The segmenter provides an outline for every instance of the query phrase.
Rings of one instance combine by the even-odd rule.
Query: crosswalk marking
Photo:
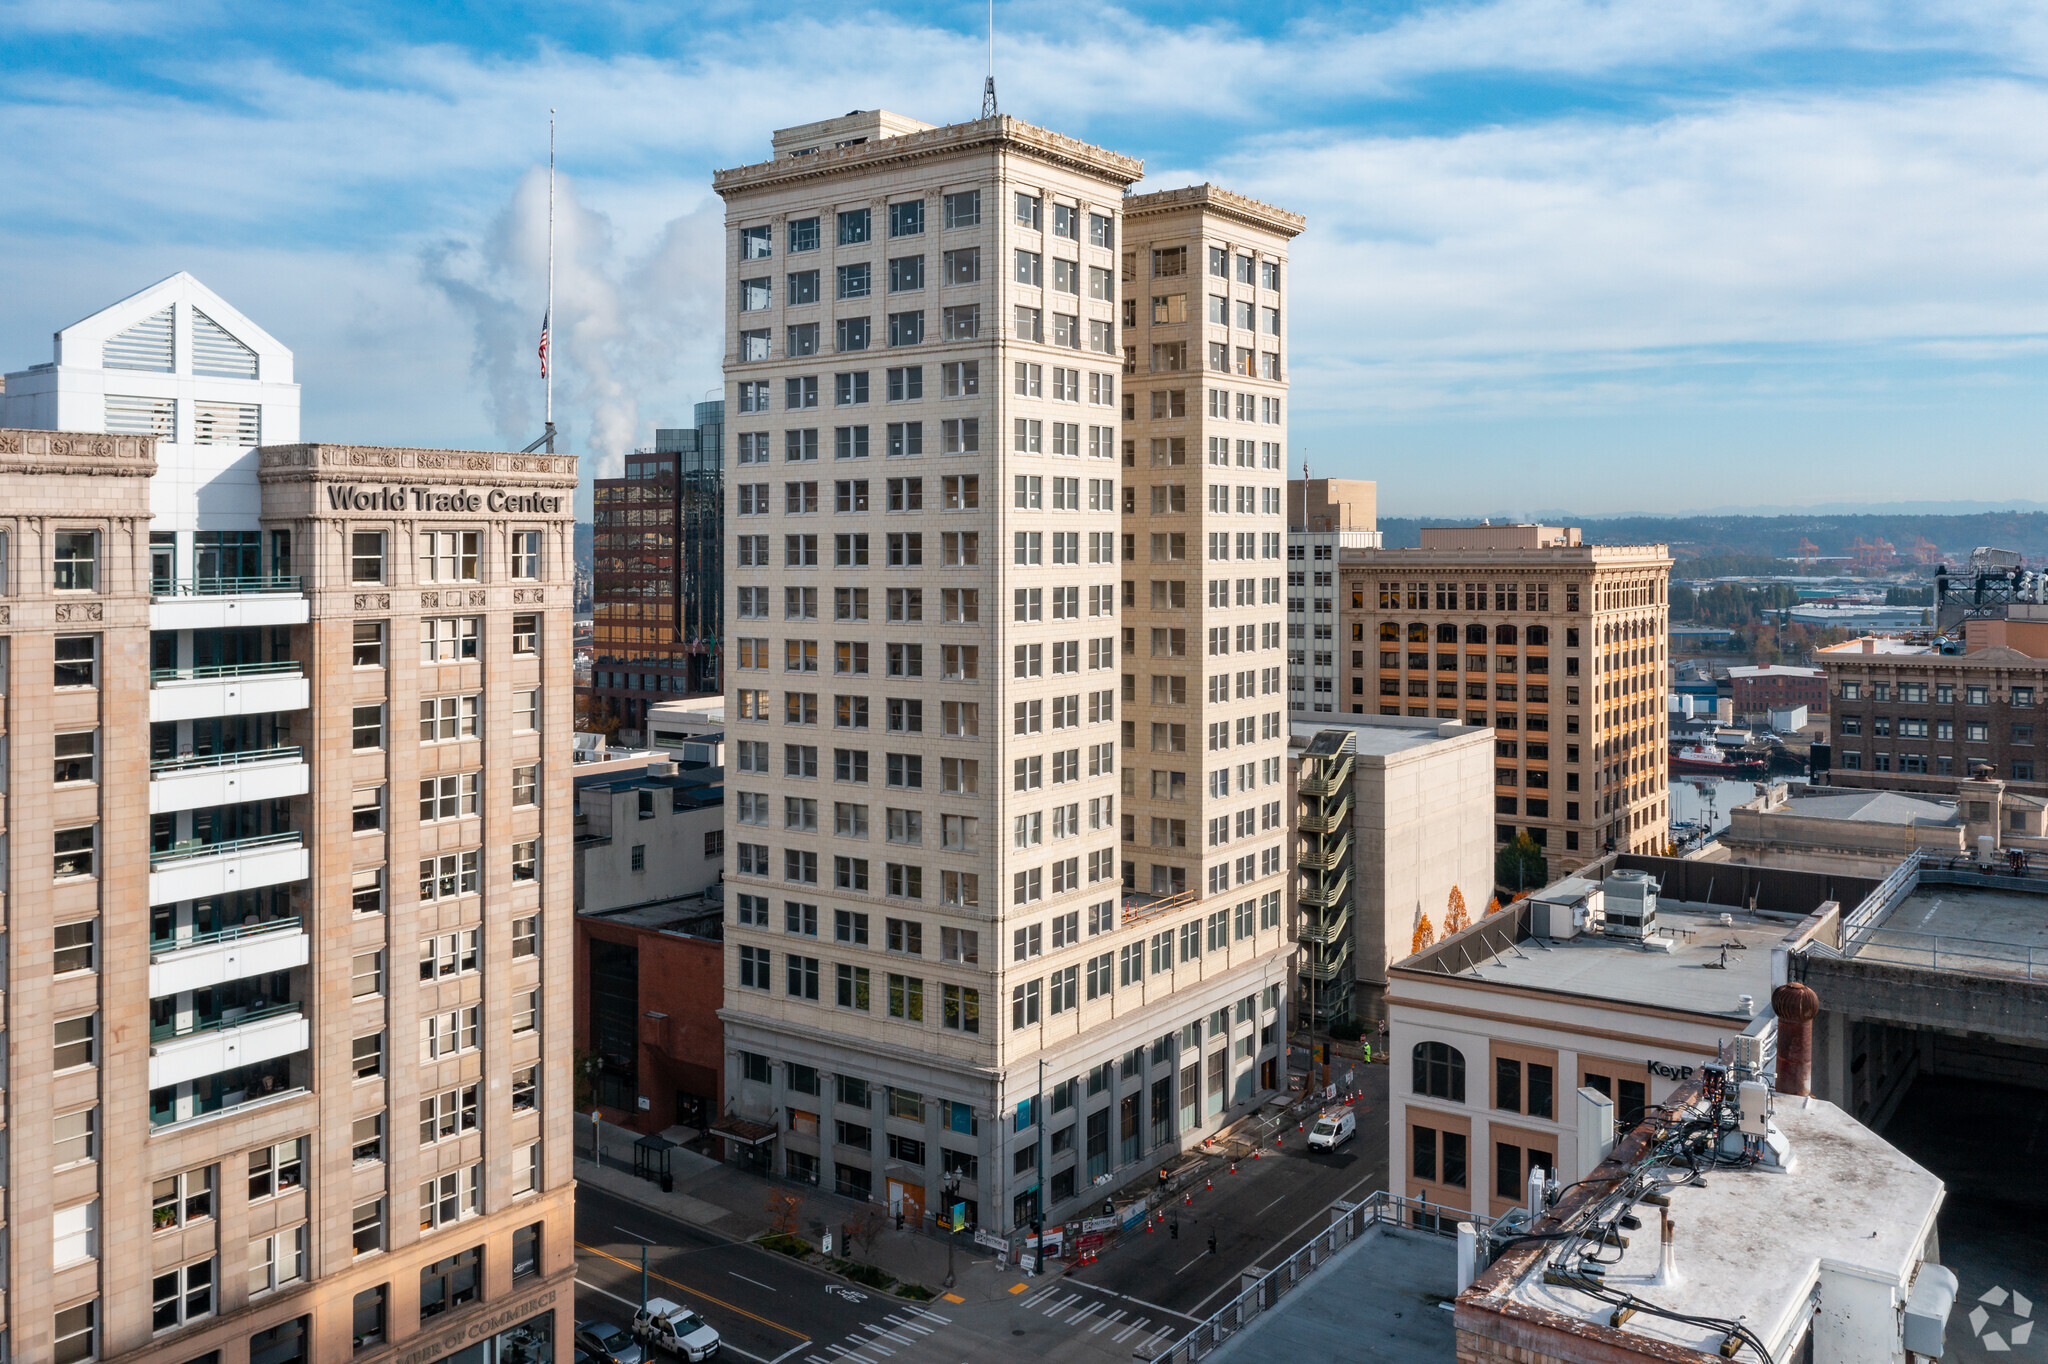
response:
[[[1041,1292],[1023,1301],[1020,1305],[1028,1308],[1036,1306],[1060,1291],[1060,1285],[1055,1285],[1045,1289]]]
[[[1043,1314],[1049,1317],[1061,1312],[1081,1298],[1080,1293],[1071,1293],[1070,1295],[1047,1308]]]
[[[884,1317],[885,1320],[904,1329],[916,1331],[924,1335],[929,1335],[933,1333],[933,1328],[891,1314]]]
[[[1148,1354],[1155,1353],[1174,1336],[1172,1327],[1165,1327],[1156,1332],[1137,1348],[1141,1351]]]
[[[870,1324],[872,1325],[864,1325],[861,1329],[885,1336],[904,1345],[909,1346],[918,1343],[912,1338],[895,1332],[884,1326]]]
[[[1103,1304],[1099,1301],[1090,1301],[1087,1305],[1068,1319],[1068,1325],[1078,1325],[1084,1318],[1101,1309]]]
[[[903,1304],[901,1310],[938,1323],[942,1325],[950,1324],[950,1318],[911,1304]]]
[[[1149,1318],[1141,1317],[1134,1320],[1116,1335],[1112,1338],[1114,1343],[1121,1343],[1136,1332],[1143,1329],[1149,1322]]]
[[[827,1344],[825,1348],[835,1354],[847,1359],[859,1361],[859,1364],[874,1364],[873,1360],[869,1360],[862,1356],[835,1344]]]
[[[1122,1318],[1127,1314],[1127,1309],[1120,1308],[1097,1321],[1090,1329],[1090,1335],[1099,1334]]]

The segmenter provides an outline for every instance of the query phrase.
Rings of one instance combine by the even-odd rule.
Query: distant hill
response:
[[[1868,545],[1883,539],[1896,549],[1896,566],[1911,566],[1910,549],[1922,536],[1936,547],[1937,561],[1959,567],[1975,546],[1990,545],[2022,552],[2030,561],[2048,559],[2048,511],[1990,511],[1959,514],[1919,514],[1901,511],[1880,510],[1860,513],[1825,513],[1806,511],[1796,515],[1764,516],[1722,514],[1672,517],[1546,518],[1547,523],[1578,525],[1589,543],[1667,543],[1677,558],[1755,556],[1729,572],[1767,573],[1761,560],[1798,560],[1802,539],[1815,545],[1824,567],[1845,568],[1859,536]],[[1432,517],[1424,518],[1382,518],[1378,524],[1388,547],[1416,547],[1421,526],[1472,524],[1471,518]],[[1799,572],[1796,561],[1776,571]]]

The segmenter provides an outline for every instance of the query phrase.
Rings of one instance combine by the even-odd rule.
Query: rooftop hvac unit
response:
[[[1602,882],[1605,902],[1604,924],[1606,936],[1639,940],[1654,937],[1656,933],[1657,884],[1646,871],[1624,870],[1613,873]]]

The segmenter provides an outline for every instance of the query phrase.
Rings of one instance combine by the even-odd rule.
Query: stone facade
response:
[[[9,1145],[8,1329],[20,1357],[185,1360],[427,1358],[549,1313],[573,1271],[569,1029],[543,1026],[570,1009],[569,571],[573,459],[315,445],[256,450],[266,574],[179,576],[149,543],[150,441],[140,438],[0,431],[10,575],[0,613],[9,675],[9,1083],[50,1097],[14,1113]],[[475,1122],[423,1147],[415,1121],[424,1099],[477,1085]],[[422,1185],[452,1174],[446,1224],[421,1229]],[[433,637],[457,641],[451,662],[423,663],[423,620],[471,622]],[[421,820],[421,782],[454,777],[448,819]],[[422,702],[451,698],[449,741],[421,742]],[[427,1059],[423,1022],[456,1014],[443,1059]],[[78,577],[76,531],[98,533],[91,586]],[[89,862],[67,850],[57,831],[94,827]],[[63,659],[89,634],[91,673]],[[553,1325],[563,1336],[573,1315],[564,1296]]]
[[[1284,976],[1280,917],[1238,939],[1232,915],[1240,895],[1127,896],[1119,837],[1120,762],[1138,755],[1123,704],[1138,646],[1118,607],[1149,531],[1141,507],[1124,516],[1122,388],[1136,362],[1120,338],[1126,198],[1140,163],[1004,117],[935,129],[880,112],[777,133],[777,159],[716,176],[727,205],[728,675],[727,1107],[774,1126],[773,1166],[858,1196],[931,1207],[949,1170],[979,1223],[1005,1231],[1029,1220],[1041,1194],[1055,1216],[1088,1202],[1096,1176],[1129,1177],[1158,1150],[1252,1101],[1272,1077]]]
[[[1423,549],[1340,550],[1338,706],[1355,712],[1456,719],[1496,729],[1496,837],[1502,843],[1525,831],[1543,848],[1550,877],[1607,848],[1659,853],[1668,839],[1668,554],[1664,546],[1585,546],[1574,531],[1501,526],[1426,531]]]

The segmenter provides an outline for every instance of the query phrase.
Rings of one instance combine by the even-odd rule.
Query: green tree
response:
[[[1539,888],[1547,882],[1546,862],[1542,851],[1525,830],[1498,849],[1496,856],[1496,882],[1501,889],[1510,893]]]

